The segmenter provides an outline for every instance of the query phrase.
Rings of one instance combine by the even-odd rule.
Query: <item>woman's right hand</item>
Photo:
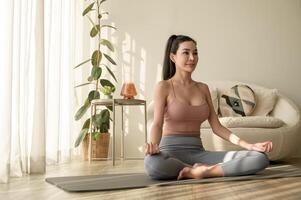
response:
[[[250,150],[252,150],[262,152],[263,152],[267,153],[272,151],[272,147],[273,145],[271,141],[265,141],[267,142],[263,142],[252,144],[251,143]]]
[[[158,144],[148,143],[146,143],[145,146],[145,155],[150,155],[159,154],[160,151],[159,148]]]

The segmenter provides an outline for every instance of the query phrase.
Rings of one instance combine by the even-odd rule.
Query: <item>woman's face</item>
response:
[[[179,47],[176,53],[176,54],[171,53],[170,55],[170,59],[175,63],[177,70],[179,69],[190,73],[194,71],[196,67],[198,60],[198,54],[196,46],[194,42],[190,41],[186,41],[179,44]]]

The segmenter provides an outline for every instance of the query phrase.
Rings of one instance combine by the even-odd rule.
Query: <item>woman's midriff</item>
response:
[[[162,134],[162,136],[180,136],[195,137],[200,137],[200,132],[194,132],[196,131],[192,132],[171,132],[164,130]]]

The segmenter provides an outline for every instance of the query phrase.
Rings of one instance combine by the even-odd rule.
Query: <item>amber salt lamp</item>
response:
[[[124,99],[134,99],[134,96],[137,95],[136,89],[134,83],[124,83],[122,87],[120,95],[124,97]]]

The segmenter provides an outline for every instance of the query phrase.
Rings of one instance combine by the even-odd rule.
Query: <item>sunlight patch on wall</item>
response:
[[[146,73],[146,52],[144,48],[142,48],[140,52],[141,59],[140,61],[140,65],[138,66],[140,70],[139,83],[139,90],[144,91],[145,91],[145,87]],[[140,92],[139,94],[141,94]]]
[[[131,66],[134,66],[135,61],[132,56],[132,53],[135,52],[135,41],[131,39],[130,35],[127,33],[125,33],[125,39],[122,43],[122,53],[123,57],[122,64],[122,82],[127,82],[131,81],[132,71]]]
[[[122,60],[120,60],[120,63],[122,71],[122,80],[120,83],[121,85],[126,82],[132,82],[135,84],[137,92],[137,96],[134,97],[137,99],[145,99],[146,77],[146,67],[147,53],[145,48],[139,45],[135,39],[129,33],[125,32],[122,38],[121,50],[121,54]],[[133,155],[140,156],[140,152],[142,152],[140,144],[144,144],[144,106],[124,106],[124,134],[126,137],[125,144],[130,143],[134,148],[127,148],[127,155]],[[139,152],[136,151],[138,147]]]

